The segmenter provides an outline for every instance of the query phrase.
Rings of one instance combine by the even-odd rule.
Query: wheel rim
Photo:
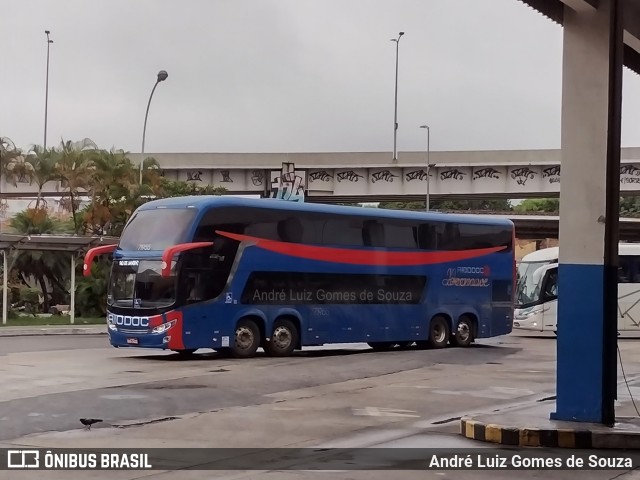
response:
[[[242,350],[246,350],[251,348],[254,343],[255,338],[254,333],[250,328],[246,327],[239,327],[236,331],[235,339],[235,343],[236,347]]]
[[[456,336],[458,337],[458,340],[464,342],[468,340],[470,336],[470,329],[469,325],[465,322],[460,322],[457,328],[457,332]]]
[[[445,337],[445,330],[444,326],[440,324],[437,324],[432,327],[432,333],[434,340],[438,343],[440,343],[444,341]]]
[[[288,349],[292,342],[292,335],[289,329],[282,326],[278,326],[274,331],[272,337],[272,341],[273,345],[279,349]]]

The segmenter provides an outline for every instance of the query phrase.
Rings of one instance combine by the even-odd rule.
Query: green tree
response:
[[[91,154],[92,173],[87,189],[90,193],[91,199],[90,204],[82,211],[82,221],[91,234],[107,234],[111,235],[118,230],[118,226],[126,221],[126,212],[131,210],[131,204],[138,195],[140,188],[136,174],[137,170],[124,151],[112,149],[111,151],[97,150]]]
[[[210,185],[199,185],[194,182],[176,181],[172,181],[165,178],[162,184],[159,197],[160,196],[164,198],[173,197],[195,195],[223,195],[228,191],[223,187],[217,187]]]
[[[91,277],[77,276],[76,297],[76,310],[79,316],[85,317],[106,315],[107,295],[107,290],[110,264],[107,256],[103,256],[95,260],[92,265],[92,272]]]
[[[640,196],[622,196],[620,199],[620,216],[627,217],[635,217],[640,215]]]
[[[405,202],[398,201],[394,202],[383,202],[379,203],[378,208],[400,210],[408,210],[425,211],[425,202],[416,201],[410,202]]]
[[[500,212],[511,211],[513,208],[508,199],[467,199],[451,200],[435,199],[430,201],[430,210],[453,211],[489,211]],[[379,208],[403,209],[425,211],[425,201],[413,201],[411,202],[384,202],[380,203]]]
[[[24,284],[29,285],[29,278],[34,278],[42,292],[43,300],[43,312],[49,312],[50,302],[47,284],[54,285],[66,292],[64,283],[68,275],[68,255],[48,251],[36,250],[20,250],[11,254],[10,269],[15,269]],[[11,219],[10,226],[16,233],[25,234],[51,234],[58,232],[58,225],[47,213],[45,208],[31,208],[17,214]]]
[[[30,176],[31,182],[35,182],[38,187],[38,192],[36,200],[35,209],[39,209],[42,199],[42,193],[45,183],[56,180],[56,173],[57,153],[55,149],[48,149],[38,145],[34,145],[26,156],[26,161],[32,165],[33,169]]]
[[[92,181],[92,176],[96,170],[92,160],[92,155],[98,149],[96,144],[88,138],[86,138],[78,142],[62,141],[58,153],[57,161],[55,165],[56,177],[60,182],[61,187],[68,191],[69,199],[69,206],[74,222],[74,233],[79,233],[79,225],[77,221],[76,211],[79,205],[77,198],[81,193],[85,193]]]
[[[539,199],[527,199],[523,201],[515,207],[515,211],[521,213],[534,212],[555,213],[559,213],[559,199],[555,198],[541,198]]]

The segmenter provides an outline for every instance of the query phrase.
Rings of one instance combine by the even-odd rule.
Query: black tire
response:
[[[249,319],[242,319],[237,323],[234,335],[233,343],[230,349],[232,356],[238,358],[246,358],[253,357],[261,343],[261,339],[260,330],[255,322]]]
[[[431,320],[429,328],[429,337],[427,341],[430,348],[438,349],[447,347],[450,337],[450,329],[447,320],[441,316],[436,316]]]
[[[368,345],[375,351],[386,351],[390,350],[396,346],[397,344],[393,342],[368,342]]]
[[[452,333],[450,340],[451,345],[457,347],[468,347],[474,342],[475,323],[472,319],[466,316],[462,316],[458,321],[457,328]]]
[[[264,348],[266,353],[271,356],[278,357],[282,357],[289,356],[295,349],[299,342],[299,333],[298,329],[294,323],[286,318],[275,322],[273,331],[269,340],[264,342]]]

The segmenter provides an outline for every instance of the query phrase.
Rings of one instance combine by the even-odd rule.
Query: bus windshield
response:
[[[164,209],[142,210],[135,213],[125,228],[120,239],[119,248],[125,251],[155,251],[164,250],[168,247],[186,241],[187,230],[192,223],[197,210],[190,208],[186,209]]]
[[[524,262],[519,264],[517,273],[516,302],[516,308],[521,308],[538,302],[540,295],[540,284],[543,277],[538,271],[543,266],[553,263],[553,261],[541,261],[539,262]]]
[[[108,305],[117,307],[140,308],[160,308],[174,305],[176,298],[176,287],[175,262],[172,262],[171,276],[167,277],[161,277],[161,260],[120,260],[113,263],[107,298]]]

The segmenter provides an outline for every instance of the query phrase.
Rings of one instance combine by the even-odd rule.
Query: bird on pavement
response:
[[[87,427],[87,430],[90,430],[92,425],[96,423],[102,422],[104,420],[100,419],[86,418],[82,418],[81,417],[80,422]]]

